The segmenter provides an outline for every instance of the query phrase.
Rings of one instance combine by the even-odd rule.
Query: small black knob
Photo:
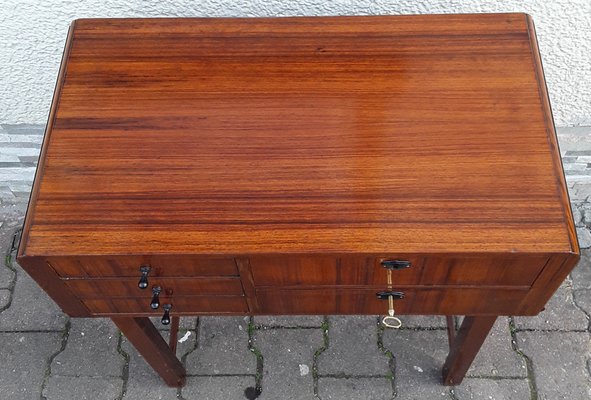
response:
[[[148,279],[148,275],[151,269],[149,266],[141,266],[140,268],[141,276],[138,283],[138,287],[141,289],[145,289],[147,288],[149,284]]]
[[[162,317],[161,322],[164,325],[169,325],[171,320],[170,319],[170,311],[172,307],[172,305],[170,304],[165,304],[164,306],[163,304],[164,313]]]
[[[150,305],[151,308],[155,310],[159,308],[160,304],[159,297],[160,292],[161,294],[161,288],[158,286],[156,286],[152,288],[152,297]]]

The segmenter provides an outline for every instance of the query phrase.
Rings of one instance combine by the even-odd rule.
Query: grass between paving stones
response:
[[[392,352],[384,347],[383,340],[383,335],[385,330],[385,326],[381,322],[379,315],[376,319],[377,339],[377,346],[380,351],[388,358],[388,366],[389,370],[385,377],[391,384],[392,388],[392,398],[395,398],[397,395],[396,382],[395,378],[396,374],[396,361],[395,357]]]
[[[5,258],[5,264],[4,266],[13,272],[13,277],[7,288],[9,292],[9,297],[6,305],[0,308],[0,313],[4,311],[10,307],[12,303],[14,294],[14,289],[16,285],[17,274],[17,270],[13,267],[13,254],[16,253],[19,241],[20,235],[20,230],[13,235],[11,245],[8,249]]]
[[[517,339],[516,334],[518,330],[517,329],[513,317],[509,317],[509,325],[511,337],[511,343],[513,351],[514,351],[525,360],[526,366],[526,374],[528,382],[530,389],[530,400],[538,400],[538,391],[533,368],[533,364],[532,360],[519,349],[517,345]]]
[[[247,329],[248,335],[248,349],[255,355],[256,359],[255,386],[253,391],[253,387],[245,389],[245,395],[249,400],[253,400],[259,396],[262,392],[263,364],[264,361],[263,356],[260,350],[254,346],[254,333],[257,328],[254,323],[254,318],[250,315]]]
[[[124,398],[127,392],[127,388],[129,376],[129,372],[130,356],[123,350],[122,346],[124,335],[120,330],[119,334],[117,346],[117,352],[123,357],[124,361],[122,368],[122,382],[123,380],[120,396],[118,396],[117,400],[120,400]]]
[[[65,350],[69,336],[71,327],[71,322],[69,317],[68,317],[65,324],[64,330],[62,331],[62,335],[60,349],[54,353],[48,358],[41,386],[41,396],[40,396],[42,400],[47,400],[43,393],[48,383],[49,379],[51,375],[51,366],[55,358],[61,353]]]
[[[318,397],[318,381],[319,377],[318,368],[318,359],[321,354],[329,347],[329,324],[328,317],[324,315],[323,321],[320,327],[322,331],[323,337],[323,345],[314,352],[313,359],[312,368],[313,388],[313,392],[316,397]]]

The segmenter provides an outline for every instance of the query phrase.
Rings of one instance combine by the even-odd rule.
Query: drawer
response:
[[[405,297],[394,301],[394,306],[397,314],[474,315],[485,315],[490,314],[509,315],[515,311],[528,292],[526,289],[456,288],[433,288],[407,289],[403,290]],[[343,314],[387,314],[388,306],[388,301],[378,299],[375,293],[380,290],[356,289],[333,289],[327,288],[305,289],[280,289],[264,288],[256,291],[260,314],[291,314],[320,315]]]
[[[184,276],[188,277],[199,276],[238,276],[238,270],[234,258],[224,257],[201,257],[179,256],[153,256],[149,257],[130,256],[126,257],[103,257],[49,258],[48,263],[61,277],[140,277],[140,266],[146,265],[150,266],[149,277],[173,277]]]
[[[244,296],[185,296],[169,298],[165,296],[161,298],[161,304],[172,304],[171,315],[186,314],[193,314],[197,315],[202,314],[223,313],[244,314],[248,312],[248,307]],[[86,299],[81,301],[93,315],[129,314],[162,316],[163,312],[163,306],[156,310],[151,309],[149,305],[150,301],[146,298],[112,298],[108,299]]]
[[[108,297],[141,297],[151,298],[151,287],[159,286],[162,290],[162,293],[168,295],[236,295],[240,296],[243,295],[243,289],[239,278],[231,277],[178,278],[156,277],[151,280],[148,288],[142,290],[138,288],[138,279],[134,278],[120,278],[116,279],[110,278],[85,279],[75,278],[68,278],[62,279],[66,284],[77,297],[86,299]]]
[[[483,256],[441,257],[435,256],[423,257],[399,255],[377,257],[251,257],[250,262],[256,287],[274,286],[335,286],[348,285],[379,286],[387,283],[387,269],[380,264],[386,260],[404,260],[410,262],[410,267],[391,271],[393,282],[398,285],[442,285],[531,286],[547,261],[547,256],[511,256],[497,257]]]

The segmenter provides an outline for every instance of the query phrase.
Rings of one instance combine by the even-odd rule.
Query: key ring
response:
[[[386,327],[395,329],[399,329],[402,325],[402,321],[398,318],[394,316],[385,316],[382,320],[382,324]]]

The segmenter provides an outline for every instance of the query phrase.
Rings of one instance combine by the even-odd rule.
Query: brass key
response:
[[[388,315],[383,318],[382,321],[383,325],[389,328],[397,329],[401,327],[402,323],[400,319],[395,316],[394,303],[394,299],[391,294],[388,298]],[[388,269],[387,272],[387,280],[388,288],[391,292],[392,288],[392,270]]]

